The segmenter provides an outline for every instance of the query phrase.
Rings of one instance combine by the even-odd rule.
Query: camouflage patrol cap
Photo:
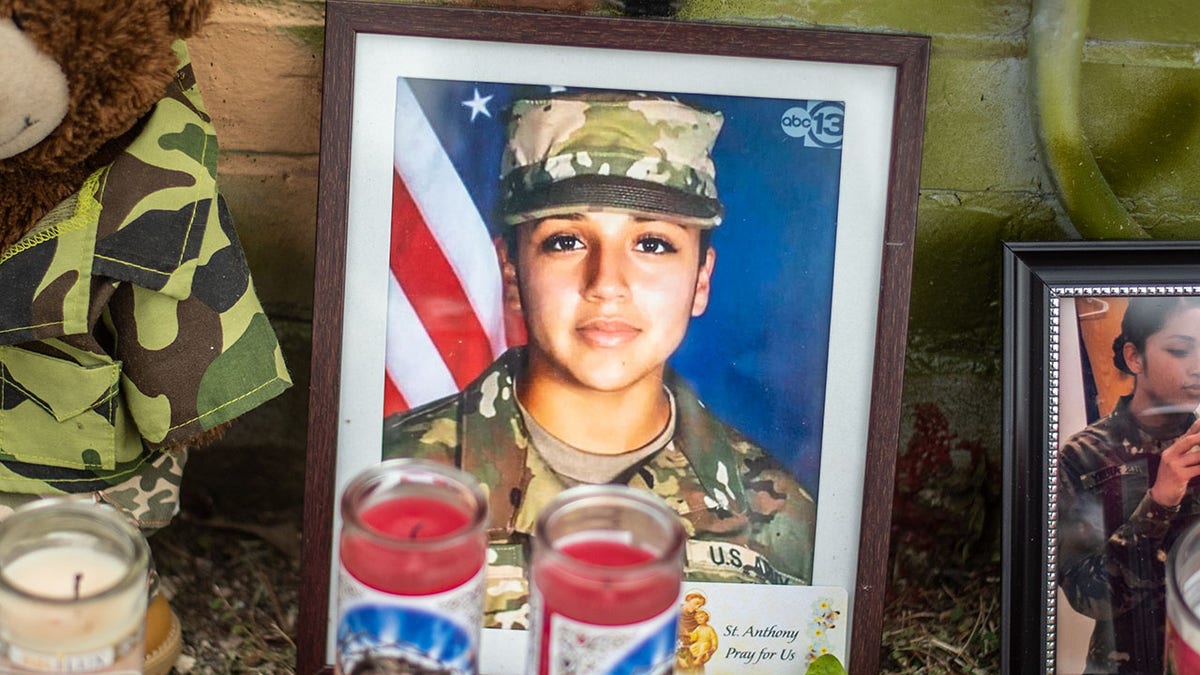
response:
[[[545,217],[583,211],[612,210],[675,221],[685,225],[711,229],[721,223],[724,208],[718,198],[711,149],[724,121],[721,113],[704,111],[676,101],[640,94],[588,93],[519,100],[513,103],[501,169],[501,217],[507,226]]]

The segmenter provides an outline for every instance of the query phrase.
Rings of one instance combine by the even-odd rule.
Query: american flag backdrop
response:
[[[841,103],[689,94],[686,100],[723,112],[726,121],[714,149],[718,188],[728,213],[712,239],[718,254],[711,301],[705,315],[692,320],[685,341],[670,361],[712,411],[776,454],[816,496],[826,375],[829,328],[841,153]],[[525,341],[522,320],[504,311],[492,213],[497,200],[506,108],[520,95],[545,95],[557,87],[495,83],[401,78],[397,80],[384,416],[457,392],[509,347]],[[837,134],[811,138],[796,135],[796,122],[815,123],[838,119]]]
[[[484,96],[473,83],[400,79],[397,88],[392,211],[385,396],[385,416],[459,391],[509,346],[523,342],[520,321],[506,320],[501,298],[500,272],[488,223],[490,206],[494,203],[503,141],[501,108],[509,102],[495,93]]]

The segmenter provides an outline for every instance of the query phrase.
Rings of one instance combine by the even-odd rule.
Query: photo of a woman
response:
[[[811,581],[816,503],[784,465],[742,433],[710,412],[667,362],[681,344],[691,322],[708,308],[717,256],[711,233],[722,224],[725,209],[717,193],[711,149],[723,123],[722,115],[669,98],[628,92],[560,94],[514,102],[501,171],[499,258],[505,308],[521,316],[527,343],[507,350],[458,393],[385,418],[383,456],[421,457],[454,464],[475,475],[489,489],[491,518],[485,626],[522,629],[528,626],[527,547],[542,506],[564,489],[577,484],[620,483],[658,495],[681,516],[689,536],[686,571],[690,580],[808,585]]]
[[[1200,423],[1195,412],[1200,404],[1200,296],[1129,296],[1108,359],[1133,385],[1117,399],[1114,409],[1069,438],[1059,452],[1059,516],[1058,583],[1072,609],[1094,620],[1083,673],[1162,673],[1165,623],[1165,559],[1173,541],[1200,515],[1200,496],[1190,482],[1200,476]],[[1086,371],[1101,371],[1100,355],[1094,350],[1085,352]]]

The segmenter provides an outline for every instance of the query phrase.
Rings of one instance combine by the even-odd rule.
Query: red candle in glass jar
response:
[[[1167,675],[1181,675],[1189,673],[1200,673],[1200,655],[1193,644],[1189,644],[1188,640],[1176,630],[1171,621],[1168,620],[1166,632],[1166,671]],[[1197,636],[1193,636],[1192,642],[1195,643]]]
[[[1169,675],[1178,675],[1200,672],[1200,523],[1193,523],[1174,543],[1167,558],[1165,574],[1167,620],[1165,634],[1165,672]]]
[[[528,672],[550,675],[569,672],[608,672],[619,664],[623,669],[653,671],[674,661],[682,572],[682,548],[686,537],[677,515],[652,495],[622,486],[582,486],[562,492],[542,513],[537,524],[531,578],[531,652]]]
[[[420,460],[400,459],[385,461],[353,478],[342,496],[342,528],[339,541],[340,571],[336,669],[347,674],[368,663],[380,668],[384,662],[403,672],[476,672],[482,616],[486,549],[487,504],[479,484],[469,475],[454,468]]]

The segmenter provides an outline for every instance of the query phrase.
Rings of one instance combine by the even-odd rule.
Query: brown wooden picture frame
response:
[[[313,348],[307,454],[301,601],[298,638],[298,673],[330,672],[327,646],[338,491],[345,475],[342,429],[352,414],[342,398],[350,384],[344,365],[347,313],[363,312],[345,281],[355,268],[347,253],[357,237],[350,206],[354,182],[353,132],[359,115],[354,106],[359,42],[364,35],[474,44],[486,52],[490,45],[534,45],[645,58],[648,65],[661,57],[696,59],[698,70],[714,60],[741,71],[745,79],[774,80],[785,98],[804,98],[803,83],[819,80],[820,73],[787,85],[786,68],[844,66],[847,82],[858,72],[868,72],[890,106],[876,112],[886,133],[869,152],[877,161],[869,168],[880,176],[874,195],[853,194],[851,198],[877,202],[876,214],[858,225],[872,229],[871,244],[839,239],[840,255],[850,255],[869,265],[864,274],[841,272],[870,280],[864,321],[855,321],[864,345],[860,362],[837,376],[862,394],[850,409],[862,412],[853,438],[839,439],[838,448],[852,474],[852,524],[858,533],[848,554],[826,557],[847,576],[851,598],[849,672],[875,672],[879,658],[895,458],[897,447],[930,39],[922,36],[800,29],[730,26],[657,20],[589,17],[327,0],[326,36],[313,320]],[[843,413],[840,390],[826,393],[825,415]],[[865,167],[843,165],[846,174]],[[382,385],[379,377],[365,386]]]

